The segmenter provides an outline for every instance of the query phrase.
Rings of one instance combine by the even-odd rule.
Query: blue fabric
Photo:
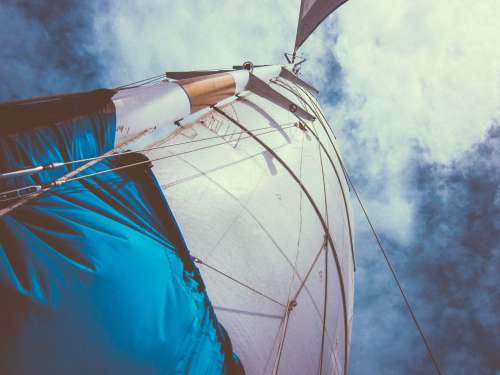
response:
[[[107,113],[103,111],[99,111],[91,115],[78,118],[56,126],[48,126],[38,127],[30,131],[0,137],[0,171],[4,172],[54,162],[69,161],[101,155],[113,148],[115,133],[115,112]],[[0,190],[4,191],[18,187],[35,184],[44,184],[52,181],[82,164],[74,164],[66,167],[48,170],[38,174],[6,179],[0,179]]]
[[[0,219],[0,364],[0,374],[54,374],[205,374],[244,373],[232,350],[229,338],[217,321],[209,301],[200,275],[192,260],[170,209],[153,174],[147,164],[67,183],[18,208]],[[29,132],[0,138],[1,170],[12,170],[23,166],[95,156],[111,149],[114,141],[115,119],[113,112],[80,118],[61,125],[37,128]],[[34,183],[47,183],[68,170],[62,170],[1,182],[2,189]],[[142,155],[132,154],[126,157],[105,160],[84,171],[83,175],[139,161],[148,161]]]

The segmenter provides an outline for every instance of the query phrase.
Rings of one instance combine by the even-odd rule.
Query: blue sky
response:
[[[418,0],[350,0],[314,34],[302,49],[309,59],[303,74],[319,88],[324,111],[334,127],[346,163],[389,252],[441,364],[445,374],[500,374],[499,337],[500,331],[498,278],[500,250],[500,173],[500,5],[497,0],[483,0],[479,2]],[[0,38],[0,100],[112,86],[148,77],[163,71],[228,67],[249,60],[259,63],[282,63],[282,54],[292,48],[299,1],[209,1],[126,0],[120,1],[52,1],[5,1],[0,12],[2,31]],[[350,374],[432,374],[432,368],[417,334],[357,207],[356,211],[357,270]]]

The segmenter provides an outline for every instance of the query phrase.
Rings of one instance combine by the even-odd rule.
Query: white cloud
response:
[[[387,0],[383,2],[357,0],[349,3],[341,9],[339,20],[340,31],[337,44],[331,48],[346,73],[345,89],[349,97],[343,109],[345,115],[362,123],[362,129],[367,135],[380,137],[384,148],[402,148],[396,143],[411,138],[416,138],[429,147],[433,158],[443,162],[449,161],[481,139],[498,113],[500,101],[500,25],[500,7],[496,0],[471,3],[460,0],[441,2],[430,0],[411,1],[405,0]]]
[[[372,197],[368,205],[384,231],[401,240],[410,238],[412,221],[411,198],[405,193],[403,180],[415,140],[428,151],[424,156],[433,161],[446,163],[456,158],[482,138],[495,119],[499,119],[500,97],[500,6],[497,0],[484,0],[473,3],[461,0],[438,1],[430,0],[387,0],[383,1],[363,0],[351,0],[340,8],[335,18],[325,28],[322,36],[330,34],[330,40],[313,38],[314,46],[306,46],[306,51],[313,54],[325,47],[334,55],[342,67],[344,100],[335,107],[326,107],[325,111],[337,128],[345,158],[362,159],[354,165],[362,168],[367,181],[378,182],[382,176],[387,187]],[[352,120],[359,124],[353,139],[343,138]],[[389,214],[398,217],[398,223],[383,224]],[[377,145],[364,149],[360,155],[359,144]],[[337,28],[334,34],[338,39],[333,43],[332,28]]]
[[[202,1],[170,0],[127,0],[110,2],[108,10],[96,11],[95,28],[98,39],[98,48],[112,59],[109,81],[115,83],[126,77],[132,81],[157,74],[167,70],[185,70],[226,68],[249,60],[257,64],[284,63],[283,53],[288,52],[293,48],[294,36],[299,7],[299,1],[282,0],[266,1],[225,0],[216,2],[207,0]]]
[[[367,196],[369,209],[382,231],[401,241],[410,241],[412,230],[412,197],[408,196],[404,178],[409,159],[414,155],[412,148],[417,142],[428,151],[424,157],[441,162],[448,162],[457,157],[480,139],[499,115],[500,89],[500,7],[497,0],[483,0],[473,3],[462,0],[437,1],[431,0],[349,0],[304,45],[303,52],[310,58],[303,71],[324,93],[330,85],[343,85],[344,99],[335,106],[327,106],[323,109],[335,126],[343,154],[366,180],[368,185],[359,187]],[[250,59],[255,63],[283,63],[282,53],[292,48],[300,0],[254,1],[235,0],[209,1],[126,0],[111,2],[105,10],[96,10],[95,32],[98,37],[96,48],[109,58],[109,85],[140,79],[167,70],[180,70],[224,68]],[[344,82],[332,82],[322,62],[329,53],[336,57],[342,68]],[[352,120],[359,125],[353,138],[346,137]]]

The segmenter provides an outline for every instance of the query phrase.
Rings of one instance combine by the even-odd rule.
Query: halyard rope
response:
[[[53,169],[69,165],[97,160],[103,160],[109,158],[126,155],[128,154],[145,152],[157,150],[199,142],[223,138],[219,135],[207,137],[188,141],[153,147],[144,148],[132,151],[117,152],[93,157],[79,159],[63,162],[53,162],[45,165],[32,167],[27,167],[26,171],[36,173],[46,170]],[[256,129],[254,131],[268,130],[266,129],[280,131],[295,126],[295,122],[279,124],[283,126],[278,129],[270,127],[269,126]],[[233,135],[247,134],[243,131],[239,131],[232,133],[224,134],[224,137],[235,136]],[[23,169],[11,171],[5,173],[7,176],[12,173],[25,171]],[[236,140],[229,140],[224,143],[230,143]],[[4,175],[0,174],[0,179]]]
[[[5,192],[0,192],[0,196],[12,192],[34,189],[34,193],[20,196],[15,196],[11,198],[2,199],[1,201],[9,201],[28,197],[33,194],[37,193],[42,189],[58,186],[60,186],[68,182],[80,180],[86,178],[117,171],[136,166],[145,165],[152,162],[166,159],[186,154],[219,146],[233,142],[234,141],[230,140],[205,146],[182,152],[172,154],[142,161],[128,164],[121,166],[79,176],[70,178],[64,178],[53,181],[44,185],[32,185],[24,186]],[[141,152],[169,147],[175,145],[167,145],[165,146],[159,146],[141,150],[110,154],[97,157],[67,162],[68,164],[77,162],[90,161],[100,161],[100,160],[112,157],[118,157],[127,154]],[[277,129],[267,127],[270,131],[260,132],[259,135],[266,135],[294,127],[296,125],[291,125],[287,126],[284,126]],[[238,141],[251,138],[250,134],[249,136],[239,138]],[[187,141],[182,144],[193,143],[196,141]],[[215,137],[210,137],[210,139],[221,138],[219,135]],[[206,140],[206,138],[200,140]]]
[[[380,238],[377,233],[367,212],[346,168],[325,128],[325,131],[333,146],[346,177],[356,196],[356,198],[363,212],[368,224],[388,267],[395,281],[406,306],[427,350],[429,356],[438,375],[442,375],[442,372],[435,355],[417,318],[413,308],[404,290],[393,265],[389,258]],[[308,102],[299,94],[294,94],[304,102]],[[319,119],[317,111],[309,106],[309,107]],[[307,91],[300,88],[305,95],[310,96],[305,92]],[[293,93],[292,89],[288,90]]]
[[[339,274],[339,281],[342,300],[343,317],[345,337],[344,344],[344,353],[345,357],[344,364],[344,373],[347,373],[348,362],[347,364],[349,334],[348,327],[347,303],[345,287],[340,262],[337,255],[335,246],[328,230],[328,226],[322,214],[313,198],[308,190],[297,176],[283,159],[272,149],[258,137],[253,134],[251,130],[248,129],[242,124],[230,116],[226,112],[215,106],[211,106],[214,110],[225,117],[253,137],[255,141],[261,145],[266,150],[285,168],[292,178],[301,188],[307,197],[321,224],[324,230],[333,253],[338,274]]]

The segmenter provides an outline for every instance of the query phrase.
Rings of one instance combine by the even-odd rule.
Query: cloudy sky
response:
[[[350,0],[309,39],[302,51],[309,59],[302,73],[321,90],[319,97],[337,135],[346,163],[402,279],[404,285],[441,364],[445,374],[500,374],[499,314],[500,202],[500,5],[498,0],[467,1],[463,0]],[[249,60],[259,63],[283,63],[282,53],[292,50],[299,0],[224,0],[6,1],[0,6],[0,100],[119,85],[170,70],[223,68]],[[429,359],[362,218],[355,205],[358,267],[350,374],[433,374]]]

